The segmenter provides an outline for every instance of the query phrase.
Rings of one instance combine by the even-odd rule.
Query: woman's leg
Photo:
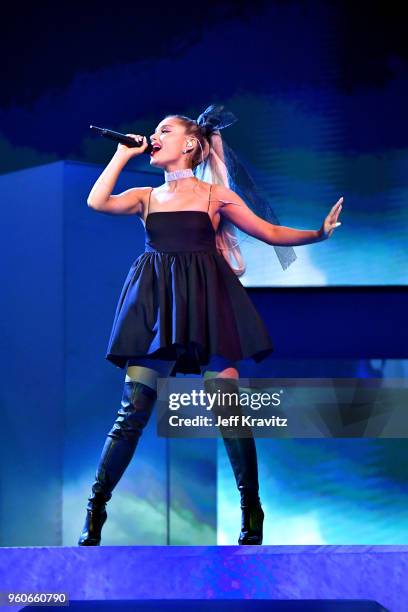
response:
[[[262,544],[263,534],[263,522],[264,516],[259,497],[258,467],[255,441],[250,426],[242,427],[241,431],[246,437],[235,437],[239,435],[229,428],[225,428],[221,426],[220,429],[228,456],[230,461],[241,498],[241,508],[242,512],[241,527],[238,544]],[[221,401],[214,404],[215,412],[223,417],[229,416],[232,412],[240,418],[242,414],[239,403],[239,387],[235,380],[239,378],[238,364],[216,356],[208,364],[202,368],[204,379],[204,387],[207,392],[231,393],[235,395],[224,397],[238,398],[230,404]]]
[[[143,431],[149,420],[157,398],[157,378],[169,376],[175,362],[145,358],[129,360],[124,385],[121,406],[117,413],[117,417],[111,429],[108,433],[101,455],[92,487],[92,492],[88,500],[86,521],[78,543],[80,545],[99,545],[101,537],[101,529],[107,517],[105,505],[111,498],[113,490],[121,478],[132,458]]]

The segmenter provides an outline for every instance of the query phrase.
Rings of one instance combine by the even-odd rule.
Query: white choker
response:
[[[184,178],[194,177],[195,176],[191,168],[186,168],[188,169],[182,169],[170,172],[165,172],[165,180],[166,182],[173,181]]]

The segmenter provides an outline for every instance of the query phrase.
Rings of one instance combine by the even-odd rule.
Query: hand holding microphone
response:
[[[137,144],[136,145],[130,144],[132,145],[123,144],[119,142],[116,152],[127,159],[135,157],[145,152],[149,145],[147,141],[146,137],[140,135],[130,134],[126,134],[127,137],[134,139]]]
[[[102,136],[109,138],[119,143],[117,149],[116,153],[127,160],[143,153],[151,154],[152,148],[151,143],[147,141],[147,138],[141,135],[129,134],[124,134],[96,126],[90,125],[91,128]]]

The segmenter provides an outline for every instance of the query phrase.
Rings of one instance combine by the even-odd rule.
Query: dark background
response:
[[[164,113],[181,110],[199,113],[209,103],[251,93],[262,95],[306,84],[317,85],[328,78],[338,93],[355,96],[355,105],[341,113],[350,113],[349,124],[360,128],[358,138],[352,132],[343,147],[356,151],[406,146],[408,131],[406,118],[408,49],[403,2],[300,1],[221,1],[211,2],[64,3],[6,3],[2,8],[1,56],[3,60],[3,75],[0,93],[0,171],[4,172],[57,159],[79,159],[95,162],[107,160],[99,145],[95,151],[89,141],[88,124],[106,124],[112,127],[148,125],[152,128]],[[397,86],[385,105],[377,93],[387,90],[394,82]],[[335,70],[324,66],[324,55],[336,56]],[[310,50],[318,46],[326,50],[319,57]],[[152,79],[150,69],[154,64],[156,78]],[[251,130],[248,124],[240,129]]]

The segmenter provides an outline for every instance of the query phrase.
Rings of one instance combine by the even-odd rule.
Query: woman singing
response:
[[[232,187],[220,130],[234,122],[235,116],[212,104],[196,120],[180,115],[168,115],[160,122],[149,140],[153,146],[149,164],[164,171],[164,183],[157,188],[143,187],[132,188],[118,195],[112,195],[119,174],[131,157],[142,154],[148,145],[146,137],[128,134],[143,144],[138,149],[119,145],[113,157],[94,185],[88,198],[88,205],[98,212],[139,216],[145,228],[145,250],[132,264],[119,297],[105,359],[126,371],[121,406],[105,442],[88,502],[86,520],[78,545],[100,545],[102,527],[107,517],[105,505],[132,458],[141,434],[149,419],[157,398],[157,378],[182,373],[204,375],[206,391],[230,391],[239,376],[239,361],[251,358],[257,363],[273,352],[272,341],[264,324],[238,278],[246,270],[236,238],[235,228],[274,247],[280,257],[293,253],[292,246],[309,244],[327,239],[340,224],[338,219],[342,206],[342,198],[333,206],[319,230],[300,230],[265,221]],[[241,438],[222,436],[240,495],[242,521],[238,544],[262,544],[264,515],[259,496],[258,470],[255,441],[251,434]]]

